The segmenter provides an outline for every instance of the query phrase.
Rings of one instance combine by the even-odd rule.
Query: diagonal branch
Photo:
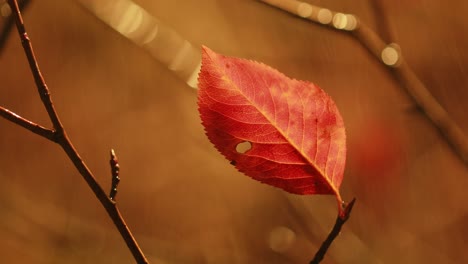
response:
[[[66,133],[55,109],[52,100],[49,90],[40,71],[31,43],[26,31],[17,1],[15,0],[7,0],[11,8],[25,53],[27,57],[35,82],[42,101],[52,122],[54,129],[54,141],[60,145],[100,202],[114,223],[131,252],[137,263],[143,264],[148,262],[120,213],[115,203],[108,197],[106,193],[98,183],[92,173],[82,159],[68,137]],[[35,128],[35,124],[22,119],[18,116],[8,111],[1,111],[6,118],[27,128],[32,131],[41,130],[41,128]]]
[[[54,131],[41,126],[31,121],[26,119],[7,109],[1,106],[0,107],[0,116],[1,116],[10,121],[30,131],[51,141],[56,142],[55,133]]]
[[[356,16],[351,14],[346,14],[332,11],[326,8],[316,6],[303,2],[295,0],[258,0],[313,22],[350,34],[377,59],[391,71],[400,84],[407,92],[426,115],[439,130],[453,150],[466,165],[468,165],[468,139],[462,130],[429,91],[403,58],[399,47],[396,43],[386,44],[382,38]],[[387,20],[382,26],[388,38],[394,38],[393,30],[389,30]],[[382,13],[382,8],[376,3],[373,8]],[[378,2],[382,0],[374,0]]]
[[[59,133],[62,133],[63,129],[62,125],[56,112],[47,86],[40,70],[36,59],[34,53],[28,34],[27,34],[17,1],[8,0],[8,2],[12,11],[12,17],[14,17],[17,29],[20,36],[21,42],[29,64],[38,92],[55,130]]]
[[[356,199],[354,198],[349,204],[344,207],[344,215],[340,216],[339,214],[337,217],[335,224],[332,229],[325,241],[324,241],[319,249],[316,253],[316,254],[314,258],[309,264],[318,264],[324,257],[328,249],[334,240],[340,233],[342,227],[346,222],[349,218],[354,205]]]
[[[0,56],[2,53],[11,31],[13,28],[15,23],[15,19],[11,14],[6,16],[6,20],[2,27],[0,31]],[[20,10],[24,11],[27,8],[31,1],[29,0],[21,0],[23,1],[19,1],[19,6]],[[2,5],[9,5],[3,0],[0,7],[1,8],[5,7]]]

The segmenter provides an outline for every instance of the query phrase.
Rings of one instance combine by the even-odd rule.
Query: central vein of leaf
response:
[[[276,129],[291,146],[310,164],[314,169],[318,171],[320,175],[328,184],[331,188],[335,194],[340,207],[341,208],[342,199],[339,192],[331,181],[320,168],[318,168],[314,162],[303,152],[302,148],[299,148],[294,142],[289,139],[285,133],[278,125],[275,120],[271,120],[268,114],[261,109],[248,97],[239,88],[225,72],[220,69],[220,72],[224,80],[228,81],[231,86],[236,90],[252,105],[256,108],[259,113],[263,115],[268,122],[273,125]],[[318,152],[318,145],[317,150]],[[289,108],[289,102],[288,105]]]

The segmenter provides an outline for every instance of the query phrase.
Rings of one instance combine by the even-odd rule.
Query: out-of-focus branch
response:
[[[201,52],[199,46],[195,46],[187,40],[172,28],[166,25],[153,16],[141,6],[132,0],[120,0],[118,5],[115,4],[115,0],[74,0],[77,2],[97,18],[130,41],[148,52],[150,56],[158,61],[169,69],[179,78],[193,88],[197,88],[197,81],[198,75],[201,65]]]
[[[324,241],[319,249],[316,254],[314,258],[310,263],[311,264],[318,264],[324,257],[328,249],[334,240],[339,234],[343,225],[349,218],[354,205],[356,199],[353,199],[349,204],[345,206],[343,210],[344,214],[342,215],[338,215],[335,224],[332,229],[325,241]]]
[[[11,14],[11,10],[8,4],[5,0],[1,1],[0,2],[0,13],[2,17],[6,20],[2,27],[0,31],[0,56],[2,53],[9,35],[14,26],[15,22],[14,18]],[[19,2],[19,6],[20,10],[24,11],[30,3],[30,0],[22,0],[20,1]]]
[[[294,0],[258,0],[270,5],[321,25],[330,27],[339,31],[349,33],[376,58],[392,72],[394,76],[415,102],[438,129],[455,152],[466,165],[468,165],[468,139],[462,130],[429,91],[402,57],[400,47],[394,43],[386,44],[379,35],[364,23],[355,15],[336,12],[329,9]],[[388,38],[394,38],[394,34],[389,28],[387,24],[381,26]],[[385,13],[378,3],[373,7],[381,13]],[[385,19],[385,23],[389,22]]]
[[[377,31],[381,36],[384,41],[392,43],[396,43],[398,41],[397,36],[395,29],[391,23],[389,17],[388,19],[388,14],[385,10],[385,1],[375,0],[369,0],[370,5],[373,10],[374,15],[377,22]]]
[[[0,109],[1,116],[33,132],[59,144],[92,190],[105,209],[117,228],[134,257],[137,263],[148,263],[148,262],[120,213],[114,201],[108,197],[106,193],[96,180],[94,176],[77,152],[65,131],[53,104],[49,90],[40,71],[38,63],[34,55],[33,49],[25,28],[18,4],[17,0],[8,0],[13,16],[15,20],[19,35],[37,87],[38,92],[55,130],[46,129],[3,108]]]

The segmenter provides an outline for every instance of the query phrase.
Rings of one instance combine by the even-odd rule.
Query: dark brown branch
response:
[[[31,121],[24,118],[9,110],[5,108],[0,106],[0,116],[1,116],[10,121],[30,131],[47,139],[51,141],[56,142],[55,135],[54,131],[41,126]]]
[[[97,182],[89,169],[83,161],[67,136],[64,130],[62,136],[58,138],[58,143],[64,150],[69,158],[83,177],[98,199],[104,207],[116,226],[135,259],[140,264],[149,263],[137,243],[131,232],[126,224],[114,202],[109,198],[105,192]]]
[[[81,158],[68,137],[57,114],[53,105],[50,93],[41,73],[36,59],[21,16],[17,1],[15,0],[8,0],[14,17],[23,47],[26,55],[39,93],[44,106],[47,111],[55,130],[55,140],[63,149],[76,168],[92,190],[95,195],[101,203],[117,228],[134,257],[137,263],[148,263],[148,262],[129,229],[115,204],[107,195],[98,183],[93,175]]]
[[[387,44],[371,29],[354,15],[335,12],[325,8],[311,5],[307,3],[294,0],[258,0],[271,5],[288,12],[319,24],[352,34],[369,52],[392,72],[394,76],[415,102],[438,129],[455,152],[466,165],[468,165],[468,139],[460,127],[452,119],[447,112],[433,96],[403,58],[398,45],[394,44]],[[395,34],[390,30],[385,31],[389,38],[393,38]],[[381,7],[377,4],[377,9]],[[387,24],[383,26],[387,28]]]
[[[354,198],[349,204],[345,206],[344,211],[344,215],[342,216],[338,215],[335,224],[332,229],[327,238],[322,244],[318,251],[317,252],[314,258],[310,263],[311,264],[318,264],[324,257],[328,249],[334,240],[340,233],[341,229],[344,224],[349,218],[355,202]]]
[[[9,36],[15,24],[15,22],[14,17],[10,14],[7,18],[6,16],[6,21],[3,25],[2,29],[0,31],[0,55],[2,54],[3,50],[4,49]],[[24,1],[19,1],[19,7],[21,11],[24,11],[28,6],[30,2],[30,0],[22,0]],[[3,4],[7,4],[6,2]]]
[[[110,154],[111,158],[110,159],[110,163],[112,180],[110,193],[109,196],[110,199],[115,202],[116,200],[116,196],[118,191],[117,188],[120,181],[119,173],[120,171],[120,165],[119,165],[117,157],[114,150],[112,149],[111,148]]]
[[[38,92],[55,130],[59,133],[62,133],[63,129],[62,125],[55,110],[54,105],[47,86],[37,63],[31,43],[31,42],[25,28],[24,24],[17,1],[8,0],[12,11],[12,16],[14,17],[17,29],[20,36],[21,42],[29,64]]]

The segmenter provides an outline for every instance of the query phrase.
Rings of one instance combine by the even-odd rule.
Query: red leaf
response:
[[[261,182],[281,188],[286,191],[297,194],[335,194],[339,203],[340,213],[342,200],[338,190],[342,181],[346,157],[345,130],[342,118],[335,104],[323,90],[311,83],[292,79],[264,64],[236,58],[232,58],[217,54],[204,46],[202,57],[202,66],[199,78],[198,104],[202,121],[209,139],[222,154],[241,172]],[[251,148],[244,153],[236,151],[236,147],[243,142],[251,142]]]

